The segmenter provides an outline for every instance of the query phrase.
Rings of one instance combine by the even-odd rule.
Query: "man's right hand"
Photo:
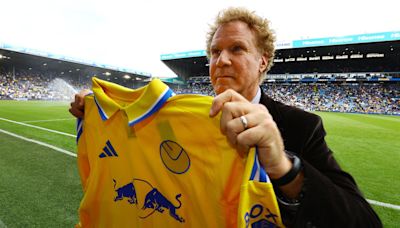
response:
[[[77,118],[83,118],[84,116],[84,97],[90,93],[92,91],[85,89],[83,90],[82,90],[77,94],[75,94],[75,99],[74,101],[70,103],[70,107],[69,112],[74,116]]]

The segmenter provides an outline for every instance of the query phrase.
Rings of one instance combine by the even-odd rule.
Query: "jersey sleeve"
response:
[[[240,193],[240,198],[238,218],[238,227],[284,227],[281,217],[278,204],[271,181],[264,169],[259,162],[257,153],[257,148],[252,148],[249,153],[246,163],[245,172],[242,183]]]
[[[86,188],[86,182],[89,176],[90,171],[90,167],[88,157],[88,151],[87,147],[86,136],[84,130],[84,120],[82,119],[78,119],[77,122],[77,140],[76,138],[77,144],[77,160],[80,178],[81,178],[81,182],[84,192]]]

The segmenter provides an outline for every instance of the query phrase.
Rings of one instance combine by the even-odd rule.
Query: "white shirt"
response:
[[[258,89],[258,90],[254,98],[252,99],[251,103],[256,104],[258,104],[260,102],[261,94],[261,90],[259,86]]]

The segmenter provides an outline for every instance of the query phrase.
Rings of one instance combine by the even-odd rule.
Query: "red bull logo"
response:
[[[143,205],[142,209],[151,208],[161,213],[163,213],[165,209],[169,210],[169,213],[172,217],[180,222],[184,222],[184,219],[176,214],[176,209],[179,209],[181,206],[181,202],[179,199],[181,196],[181,194],[176,195],[176,197],[175,197],[179,204],[178,206],[174,206],[170,201],[155,188],[152,189],[146,196],[144,205]]]
[[[137,204],[137,200],[136,193],[133,183],[134,182],[131,182],[115,190],[117,192],[117,196],[115,197],[114,201],[123,200],[121,199],[127,198],[129,203],[132,204]],[[116,182],[114,179],[114,187],[115,189]]]
[[[155,212],[164,213],[166,210],[170,216],[181,223],[185,221],[183,217],[182,217],[177,214],[177,210],[181,207],[182,203],[180,199],[182,195],[178,193],[175,197],[176,202],[177,206],[176,206],[156,188],[154,188],[151,184],[144,180],[138,179],[133,179],[133,181],[124,185],[120,187],[116,188],[117,183],[114,179],[114,188],[116,195],[114,198],[114,202],[121,201],[125,199],[130,204],[135,205],[139,212],[139,217],[144,219],[150,216]]]

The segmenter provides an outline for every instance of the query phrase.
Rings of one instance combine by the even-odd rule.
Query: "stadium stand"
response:
[[[353,43],[344,43],[340,45],[316,46],[296,48],[277,49],[274,64],[261,87],[270,96],[278,101],[311,111],[327,111],[400,115],[400,39],[395,38],[399,33],[383,33],[392,37],[388,41]],[[66,61],[47,57],[0,48],[0,99],[29,100],[71,100],[74,93],[84,88],[90,88],[90,78],[95,75],[102,79],[112,81],[131,88],[136,88],[144,85],[151,77],[145,74],[122,71],[118,68],[106,68],[95,64]],[[208,61],[205,55],[205,51],[193,51],[189,52],[161,55],[161,60],[180,77],[182,84],[164,80],[177,93],[192,93],[215,96],[208,75]],[[367,36],[359,35],[360,39]]]
[[[267,82],[263,83],[261,87],[268,95],[274,99],[282,102],[291,105],[310,111],[326,111],[341,112],[362,113],[377,114],[400,115],[400,83],[375,82],[373,83],[362,83],[354,81],[355,82],[335,83],[323,82],[315,83],[295,82],[289,83],[285,82],[281,83],[273,82],[275,83]],[[200,79],[195,77],[189,80],[188,87],[179,89],[176,93],[191,93],[209,95],[213,96],[214,94],[212,87],[209,81],[204,82]]]
[[[5,100],[70,100],[72,95],[83,88],[89,88],[89,79],[82,83],[67,77],[54,77],[53,73],[38,72],[26,71],[22,70],[14,73],[8,72],[0,72],[0,99]]]
[[[295,40],[281,46],[277,42],[274,64],[262,86],[266,93],[276,100],[311,111],[324,111],[384,114],[393,115],[400,115],[400,32],[385,32],[374,34],[364,34],[339,37],[333,37],[304,40]],[[161,55],[161,60],[178,75],[186,79],[187,87],[181,87],[179,92],[201,93],[214,96],[208,76],[208,62],[204,51],[190,51]]]
[[[91,76],[96,76],[102,79],[125,85],[129,87],[135,87],[142,86],[149,79],[151,75],[147,73],[92,62],[88,61],[79,63],[79,59],[75,59],[63,56],[58,59],[54,58],[52,54],[39,51],[33,53],[32,49],[26,48],[15,48],[12,46],[8,46],[0,43],[0,99],[35,100],[70,100],[74,90],[78,91],[83,88],[89,88]]]
[[[345,76],[343,74],[303,75],[273,75],[274,79],[267,80],[262,84],[262,88],[268,95],[277,100],[287,104],[311,111],[326,111],[379,114],[396,115],[400,115],[400,82],[394,82],[391,83],[387,81],[388,77],[383,74],[377,74],[353,73]],[[20,70],[14,73],[8,72],[0,72],[0,99],[5,100],[71,100],[74,93],[84,88],[90,88],[90,77],[84,77],[79,82],[75,77],[58,75],[53,73],[36,71],[36,72]],[[191,77],[185,86],[173,86],[176,93],[190,93],[214,96],[215,95],[211,86],[208,76]],[[62,82],[56,83],[58,80],[62,80]],[[342,82],[341,79],[347,77]],[[70,85],[74,89],[68,88]],[[382,81],[378,79],[386,79]]]

